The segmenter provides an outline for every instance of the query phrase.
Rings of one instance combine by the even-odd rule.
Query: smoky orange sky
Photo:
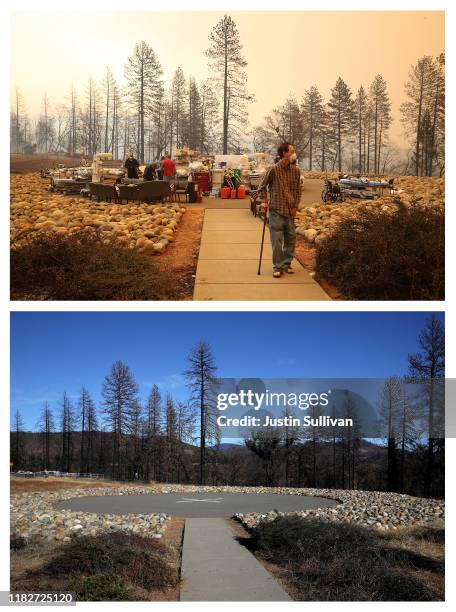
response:
[[[299,100],[309,86],[316,84],[326,99],[338,76],[342,77],[354,92],[362,84],[367,88],[376,74],[381,73],[387,81],[392,104],[393,124],[390,131],[392,143],[403,144],[403,135],[399,107],[404,98],[404,85],[411,65],[422,55],[436,56],[444,50],[444,11],[401,11],[259,12],[250,11],[229,13],[237,23],[246,60],[249,90],[257,99],[249,108],[250,126],[256,125],[275,107],[283,103],[288,94],[294,94]],[[163,67],[165,80],[169,81],[176,67],[180,65],[186,75],[202,80],[210,76],[203,51],[209,47],[208,34],[224,12],[89,12],[55,11],[51,12],[16,12],[11,15],[11,51],[12,99],[16,86],[20,89],[28,114],[35,118],[40,112],[45,91],[52,105],[65,104],[72,85],[83,96],[88,75],[100,81],[106,66],[110,67],[120,84],[124,82],[124,65],[136,42],[144,40],[153,47]]]

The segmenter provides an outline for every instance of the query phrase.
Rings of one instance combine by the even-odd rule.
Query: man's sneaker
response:
[[[293,266],[289,266],[286,271],[289,274],[294,274],[295,270],[291,267]]]
[[[282,272],[279,270],[275,270],[273,273],[273,277],[276,278],[280,278],[282,276]]]

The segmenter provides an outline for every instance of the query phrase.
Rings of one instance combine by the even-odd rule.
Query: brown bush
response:
[[[349,299],[366,300],[444,300],[444,211],[439,208],[425,208],[414,205],[409,209],[394,213],[382,211],[365,211],[342,221],[335,232],[317,246],[316,259],[316,274],[334,285]]]
[[[85,229],[71,235],[61,235],[51,232],[44,232],[33,236],[26,242],[11,250],[11,298],[16,299],[76,300],[163,300],[176,299],[176,289],[170,272],[158,268],[150,257],[135,250],[126,248],[114,240],[106,244],[94,229]]]
[[[359,526],[339,523],[326,523],[318,520],[293,516],[283,516],[269,522],[262,522],[252,532],[251,548],[260,555],[281,568],[282,576],[295,599],[310,601],[428,601],[444,599],[444,565],[439,556],[432,557],[422,551],[422,542],[425,537],[429,541],[441,541],[441,529],[431,527],[394,532],[385,534]]]
[[[174,552],[161,542],[134,534],[113,532],[94,536],[76,536],[73,541],[60,547],[50,560],[38,569],[31,570],[21,577],[21,583],[26,591],[40,592],[44,589],[53,590],[59,585],[59,589],[75,592],[77,600],[88,601],[148,600],[147,592],[162,591],[176,586],[179,581],[178,560]]]

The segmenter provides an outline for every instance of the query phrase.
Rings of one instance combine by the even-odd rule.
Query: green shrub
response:
[[[393,214],[382,210],[366,211],[342,221],[333,233],[316,246],[316,274],[333,284],[349,299],[366,300],[444,300],[444,212],[440,209],[423,208],[415,205],[407,210],[401,210]]]
[[[160,269],[150,257],[134,249],[128,249],[113,239],[106,245],[95,230],[88,228],[68,236],[61,235],[51,232],[43,232],[30,237],[28,241],[11,249],[11,295],[15,299],[80,300],[162,300],[177,299],[175,284],[170,272]]]

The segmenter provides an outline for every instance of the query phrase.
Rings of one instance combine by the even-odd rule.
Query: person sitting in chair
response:
[[[144,181],[152,181],[156,180],[156,169],[155,164],[148,164],[144,170],[143,177]]]

